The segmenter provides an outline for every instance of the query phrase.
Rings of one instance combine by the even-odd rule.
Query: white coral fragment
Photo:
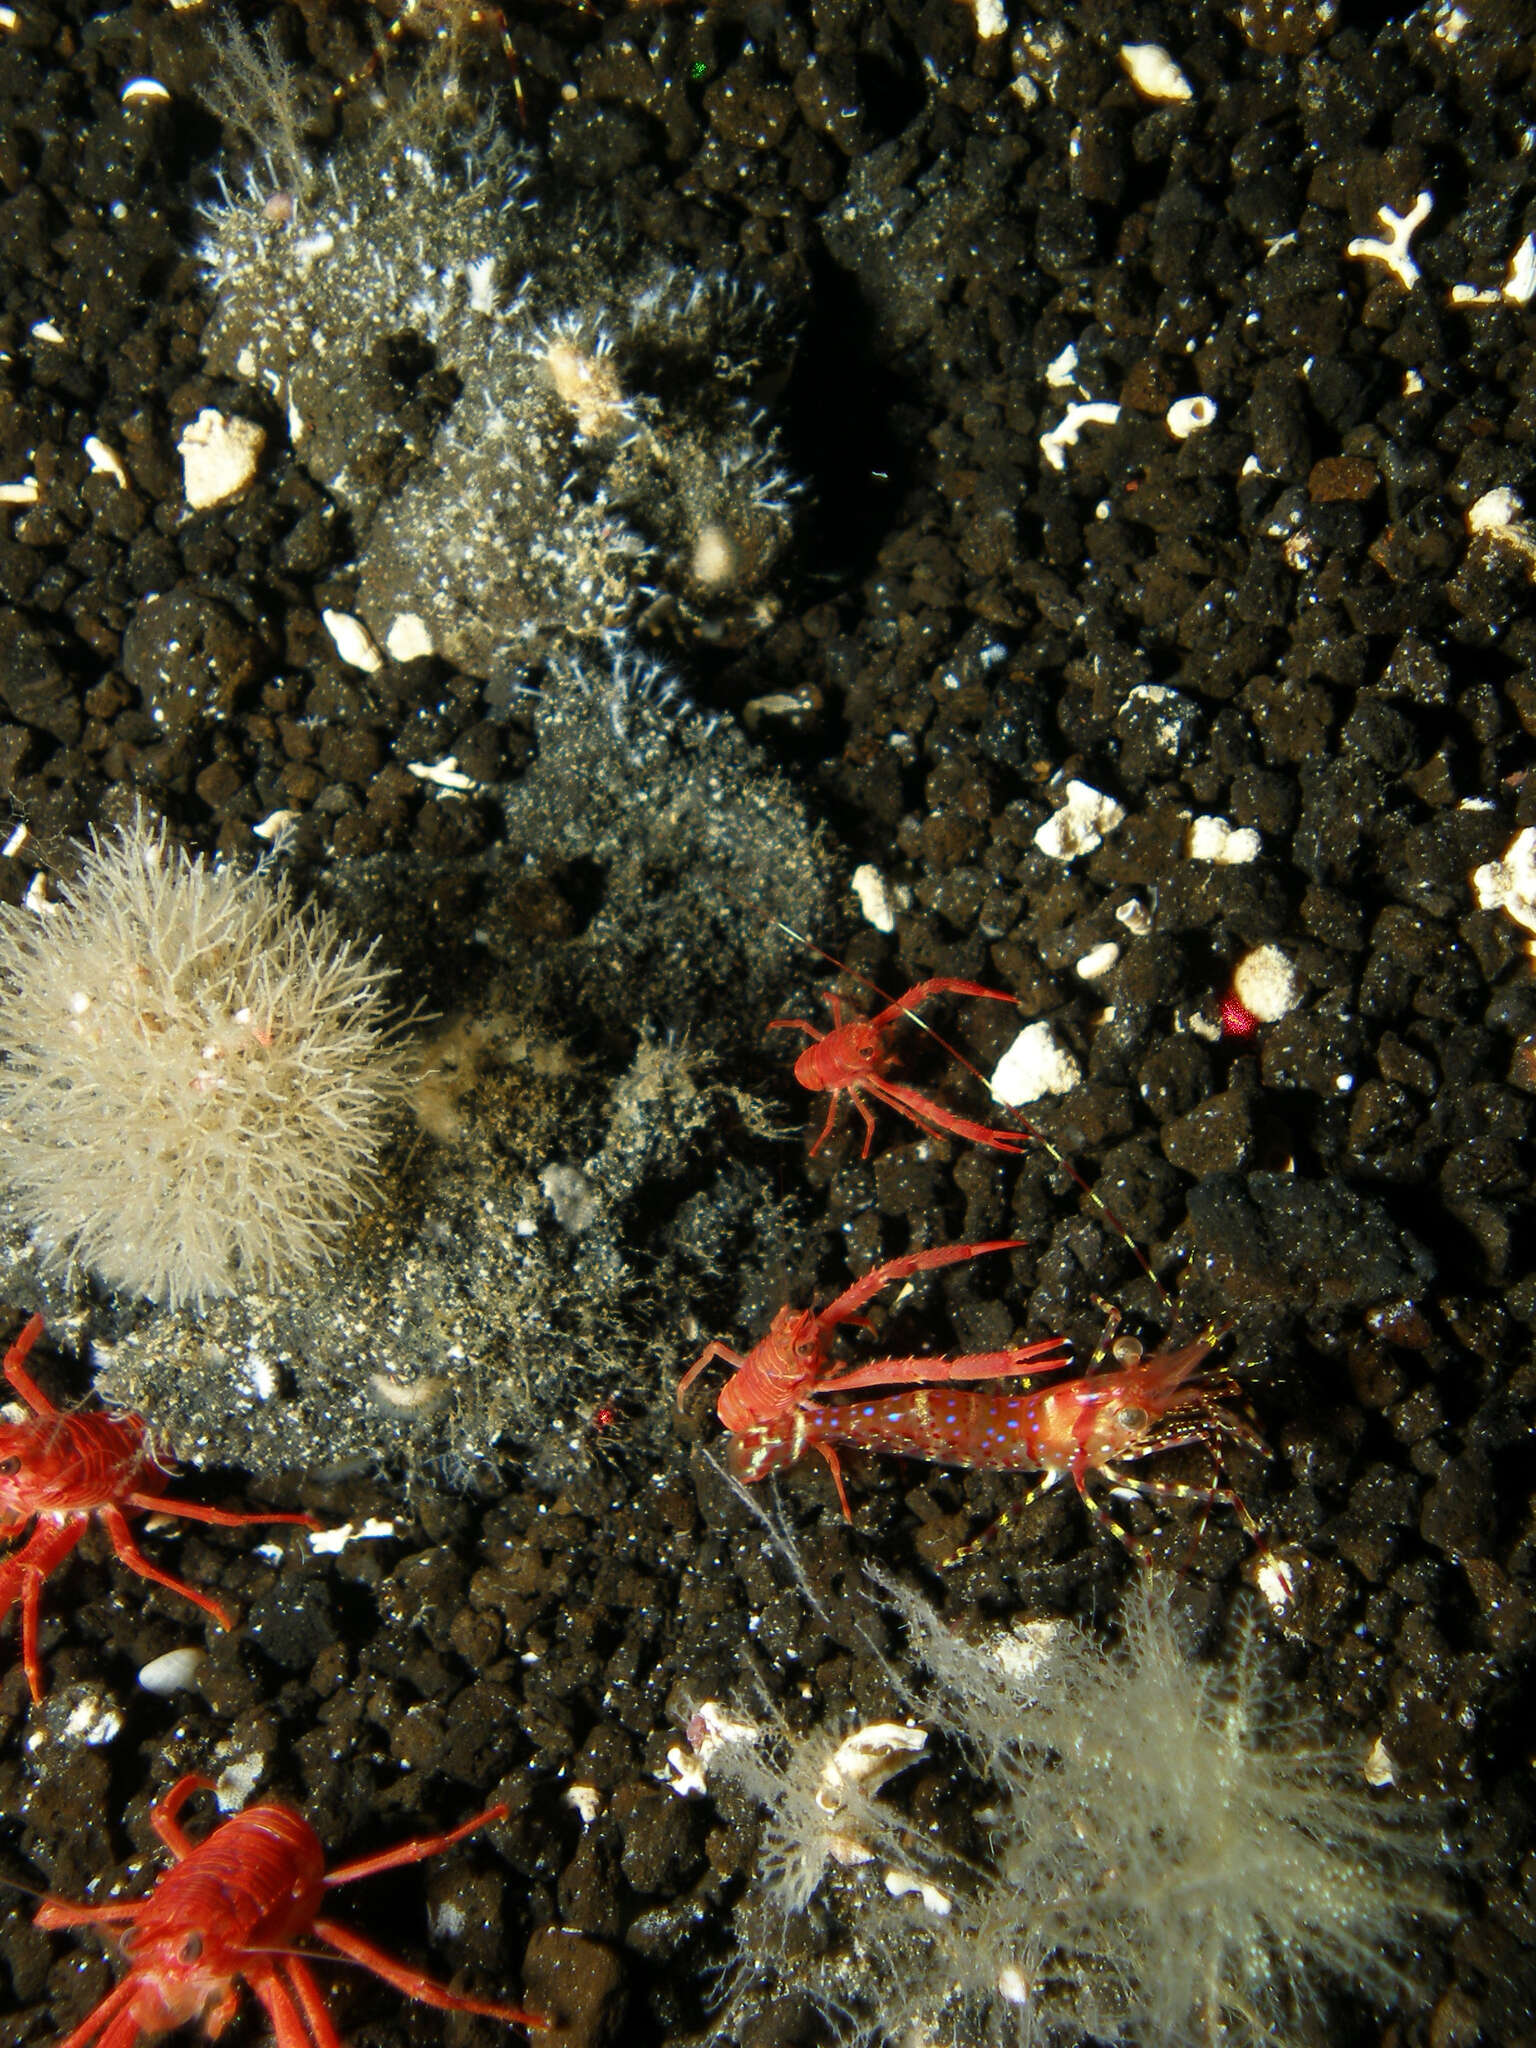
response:
[[[1413,205],[1406,214],[1400,215],[1389,205],[1377,208],[1377,218],[1387,232],[1387,238],[1356,237],[1347,244],[1345,253],[1348,258],[1378,262],[1391,271],[1406,291],[1419,282],[1420,271],[1409,252],[1409,245],[1415,230],[1428,219],[1433,207],[1433,194],[1426,190],[1419,193]]]
[[[1035,847],[1049,858],[1066,862],[1093,851],[1101,844],[1104,836],[1118,828],[1126,816],[1123,807],[1110,797],[1081,781],[1069,780],[1066,787],[1066,801],[1033,836]]]
[[[1066,450],[1076,445],[1083,427],[1087,425],[1115,425],[1121,416],[1121,406],[1117,403],[1106,401],[1093,401],[1073,404],[1057,424],[1039,437],[1039,445],[1048,464],[1060,473],[1067,469]]]

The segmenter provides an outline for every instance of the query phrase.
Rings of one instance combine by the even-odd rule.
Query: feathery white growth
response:
[[[46,915],[0,907],[0,1172],[45,1254],[56,1263],[79,1259],[108,1285],[181,1307],[317,1266],[371,1191],[386,1111],[402,1090],[405,1060],[388,1035],[384,972],[325,916],[303,915],[266,879],[208,865],[167,844],[163,827],[140,817],[109,842],[96,839]]]
[[[899,1792],[864,1805],[856,1832],[874,1860],[868,1868],[835,1868],[815,1838],[820,1823],[811,1787],[826,1737],[811,1737],[738,1780],[769,1807],[763,1831],[771,1865],[743,1920],[761,1989],[788,1980],[825,2007],[846,2039],[1135,2044],[1135,2048],[1268,2048],[1308,2033],[1326,1979],[1387,1999],[1406,1989],[1415,1921],[1452,1917],[1433,1868],[1439,1846],[1421,1811],[1366,1786],[1358,1759],[1288,1709],[1251,1627],[1229,1668],[1192,1660],[1174,1611],[1175,1584],[1148,1573],[1128,1593],[1118,1648],[1071,1624],[1033,1628],[1021,1643],[973,1645],[951,1632],[919,1594],[882,1577],[882,1597],[903,1615],[916,1679],[888,1665],[904,1710],[919,1716],[966,1761],[944,1805],[974,1802],[977,1823],[945,1843],[931,1795],[920,1822],[903,1815]],[[829,1927],[813,1956],[784,1940],[784,1979],[776,1977],[772,1915],[800,1912],[813,1896]],[[737,1992],[738,2012],[753,1998],[752,1983]]]

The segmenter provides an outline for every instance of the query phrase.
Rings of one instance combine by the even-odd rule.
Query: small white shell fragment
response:
[[[383,658],[366,627],[356,617],[328,608],[322,611],[322,620],[331,636],[341,660],[367,673],[375,673],[383,667]]]
[[[1186,834],[1185,853],[1187,859],[1221,865],[1245,865],[1258,858],[1262,845],[1261,836],[1255,828],[1234,828],[1225,817],[1210,815],[1193,818]]]
[[[1265,944],[1251,949],[1237,963],[1233,976],[1233,993],[1258,1022],[1275,1022],[1295,1008],[1301,993],[1301,981],[1293,964],[1281,948],[1273,944]]]
[[[452,1901],[443,1899],[429,1913],[429,1926],[435,1940],[451,1942],[461,1937],[467,1924],[466,1916],[462,1908]]]
[[[1000,0],[972,0],[978,39],[983,42],[993,41],[1006,34],[1008,26],[1007,17]]]
[[[431,1413],[441,1405],[450,1390],[450,1382],[446,1375],[427,1374],[405,1382],[388,1373],[375,1371],[369,1374],[368,1382],[373,1391],[388,1407],[399,1411]]]
[[[142,76],[129,79],[120,90],[120,102],[125,104],[135,101],[170,102],[172,95],[162,82],[152,77]]]
[[[1079,977],[1085,980],[1097,979],[1112,969],[1120,958],[1120,946],[1112,941],[1105,941],[1081,957],[1076,964],[1076,971]]]
[[[385,637],[386,651],[394,661],[401,663],[430,656],[436,651],[427,624],[415,614],[402,613],[393,620]]]
[[[1484,493],[1468,507],[1464,519],[1470,533],[1477,534],[1502,531],[1516,525],[1524,509],[1523,499],[1509,487],[1496,487]]]
[[[327,1530],[308,1531],[308,1538],[311,1550],[317,1554],[338,1554],[354,1541],[392,1537],[395,1533],[395,1525],[392,1521],[368,1517],[361,1526],[355,1527],[349,1522]]]
[[[1362,1770],[1366,1782],[1375,1788],[1396,1787],[1397,1780],[1394,1762],[1382,1738],[1378,1736],[1364,1760]]]
[[[32,338],[58,345],[65,345],[66,338],[52,321],[44,320],[34,323],[29,331]]]
[[[1074,381],[1078,362],[1078,351],[1075,343],[1069,342],[1047,366],[1044,375],[1044,381],[1049,388],[1069,388]]]
[[[70,1703],[62,1724],[56,1731],[61,1741],[81,1743],[91,1747],[104,1746],[114,1741],[123,1728],[123,1716],[114,1698],[104,1687],[90,1683],[80,1687]]]
[[[1152,915],[1145,903],[1139,898],[1131,897],[1116,907],[1114,915],[1133,937],[1145,936],[1152,928],[1153,922]]]
[[[825,1763],[814,1798],[817,1805],[831,1820],[842,1814],[850,1789],[872,1798],[890,1777],[907,1767],[926,1746],[927,1731],[911,1725],[883,1722],[863,1725],[852,1732]],[[874,1860],[872,1851],[858,1839],[842,1832],[829,1832],[825,1839],[825,1854],[843,1867],[856,1867]]]
[[[1511,841],[1500,861],[1485,864],[1472,872],[1471,884],[1478,906],[1485,910],[1502,909],[1517,925],[1536,933],[1536,828],[1525,828]]]
[[[1203,393],[1177,400],[1168,408],[1165,418],[1168,429],[1175,439],[1182,441],[1210,427],[1216,421],[1218,409],[1215,401]]]
[[[270,814],[252,827],[253,834],[270,843],[280,843],[299,821],[301,814],[293,810],[281,809]]]
[[[952,1911],[952,1902],[946,1894],[926,1881],[893,1867],[888,1867],[884,1877],[885,1888],[891,1896],[897,1898],[911,1896],[917,1897],[928,1911],[940,1917],[946,1916]]]
[[[18,12],[9,6],[0,6],[0,32],[11,33],[16,31],[21,26],[21,18]]]
[[[216,1803],[220,1812],[226,1814],[241,1811],[256,1788],[265,1769],[266,1759],[259,1751],[236,1757],[221,1772],[214,1785]]]
[[[1021,1969],[1011,1964],[1005,1966],[999,1973],[996,1981],[998,1994],[1006,2002],[1017,2007],[1026,2007],[1030,2004],[1032,1994],[1029,1980]]]
[[[1061,421],[1039,437],[1039,444],[1046,460],[1053,469],[1063,473],[1067,467],[1066,450],[1076,445],[1083,426],[1095,424],[1109,426],[1117,423],[1121,414],[1120,404],[1106,401],[1094,401],[1071,404]]]
[[[675,1745],[667,1750],[668,1771],[656,1774],[662,1784],[675,1796],[681,1798],[708,1796],[707,1778],[700,1759],[689,1754],[679,1746]]]
[[[998,1632],[986,1645],[987,1653],[1001,1668],[1020,1699],[1026,1702],[1037,1698],[1049,1683],[1053,1658],[1061,1640],[1069,1634],[1070,1624],[1060,1620],[1040,1620],[1027,1623],[1017,1623]]]
[[[245,1365],[245,1374],[258,1399],[264,1402],[270,1401],[280,1389],[280,1379],[276,1368],[270,1360],[255,1350],[248,1350]]]
[[[897,911],[907,907],[911,899],[910,891],[902,885],[891,885],[881,871],[871,863],[865,863],[856,868],[851,877],[851,887],[867,922],[884,934],[893,933]]]
[[[184,429],[177,445],[183,463],[185,500],[192,509],[199,510],[225,502],[246,489],[255,476],[266,441],[266,432],[258,423],[205,407]]]
[[[1536,294],[1536,234],[1528,233],[1511,257],[1506,278],[1501,290],[1501,297],[1513,303],[1526,305]]]
[[[1097,849],[1106,834],[1116,829],[1125,817],[1124,809],[1113,799],[1084,782],[1070,779],[1066,786],[1066,802],[1033,836],[1034,845],[1049,858],[1066,862]]]
[[[1254,1572],[1254,1584],[1277,1619],[1288,1611],[1293,1601],[1295,1592],[1295,1575],[1290,1565],[1275,1552],[1266,1552]]]
[[[866,1794],[873,1794],[891,1777],[911,1762],[926,1747],[927,1731],[914,1725],[879,1721],[856,1728],[842,1742],[824,1766],[815,1802],[826,1812],[835,1813],[842,1808],[844,1788],[856,1787]]]
[[[40,495],[40,488],[36,476],[29,476],[15,482],[0,484],[0,505],[14,505],[27,506],[37,503]]]
[[[584,1828],[590,1826],[602,1811],[603,1799],[599,1789],[591,1784],[577,1783],[568,1787],[562,1796],[562,1801],[576,1812]]]
[[[538,1177],[545,1196],[553,1208],[557,1225],[570,1236],[577,1236],[592,1226],[601,1213],[601,1203],[591,1182],[578,1168],[562,1162],[552,1162],[541,1170]]]
[[[993,1098],[1004,1105],[1015,1106],[1030,1103],[1047,1095],[1069,1093],[1082,1079],[1082,1069],[1072,1053],[1059,1043],[1048,1018],[1026,1025],[1000,1059],[988,1085]]]
[[[1121,64],[1137,90],[1147,99],[1165,102],[1189,101],[1194,95],[1188,78],[1163,46],[1154,43],[1122,45],[1119,51]]]
[[[691,1716],[686,1729],[688,1750],[676,1745],[667,1751],[668,1771],[655,1773],[659,1780],[677,1797],[704,1796],[707,1791],[706,1773],[708,1765],[720,1748],[730,1743],[755,1741],[761,1732],[757,1724],[734,1716],[717,1702],[705,1701]]]
[[[705,1766],[721,1747],[731,1743],[756,1740],[761,1731],[756,1723],[735,1715],[714,1701],[705,1701],[694,1713],[687,1724],[686,1735],[691,1749]]]
[[[409,773],[446,791],[457,793],[467,792],[476,788],[475,781],[457,769],[456,757],[450,756],[437,763],[429,764],[411,762],[406,764]]]
[[[1515,491],[1507,487],[1496,487],[1484,493],[1468,507],[1464,516],[1469,534],[1507,548],[1524,557],[1536,578],[1536,527],[1521,518],[1524,502]]]
[[[159,1696],[169,1696],[194,1684],[206,1654],[200,1647],[188,1646],[165,1653],[153,1659],[140,1668],[137,1677],[140,1688]]]
[[[0,849],[0,854],[12,859],[18,855],[30,835],[29,827],[24,823],[18,823]]]
[[[121,489],[129,488],[129,476],[119,455],[96,435],[84,438],[83,448],[94,472],[112,476]]]

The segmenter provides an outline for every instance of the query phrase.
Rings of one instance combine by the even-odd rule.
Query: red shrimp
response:
[[[874,1097],[926,1132],[953,1135],[1006,1153],[1018,1153],[1035,1140],[1032,1132],[990,1127],[959,1116],[918,1089],[889,1077],[893,1059],[884,1042],[895,1023],[933,995],[948,993],[1013,1004],[1013,997],[966,980],[940,977],[920,982],[872,1016],[844,1019],[838,996],[827,995],[833,1023],[825,1033],[805,1018],[781,1018],[771,1021],[769,1029],[793,1028],[806,1034],[812,1042],[795,1061],[794,1076],[810,1092],[829,1092],[831,1097],[825,1123],[810,1152],[814,1157],[832,1132],[841,1100],[846,1097],[866,1125],[860,1157],[868,1157],[875,1132],[875,1118],[865,1097]]]
[[[796,1443],[794,1452],[763,1468],[765,1472],[791,1462],[806,1448],[816,1449],[830,1468],[845,1518],[852,1519],[830,1431],[801,1437],[799,1418],[806,1413],[838,1413],[814,1407],[816,1395],[862,1387],[944,1383],[1014,1376],[1061,1367],[1069,1362],[1063,1341],[1051,1338],[953,1359],[925,1355],[828,1366],[828,1352],[834,1331],[843,1323],[864,1324],[859,1311],[880,1291],[897,1279],[1018,1246],[1023,1240],[1005,1240],[935,1248],[905,1255],[877,1266],[842,1292],[822,1311],[784,1307],[777,1312],[766,1335],[745,1355],[717,1340],[710,1343],[678,1383],[678,1404],[703,1367],[718,1358],[735,1368],[717,1399],[718,1418],[733,1435],[732,1465],[744,1478],[763,1476],[743,1469],[740,1446],[751,1438]]]
[[[0,1623],[21,1600],[22,1659],[33,1701],[41,1702],[44,1691],[38,1632],[43,1583],[79,1543],[93,1518],[101,1522],[119,1559],[142,1578],[189,1598],[224,1628],[233,1626],[233,1616],[223,1604],[153,1564],[135,1545],[127,1515],[152,1512],[228,1527],[281,1522],[316,1529],[322,1525],[303,1512],[234,1512],[166,1496],[167,1473],[150,1444],[145,1420],[136,1414],[62,1413],[48,1400],[23,1364],[44,1327],[43,1316],[34,1314],[4,1356],[3,1373],[32,1414],[18,1423],[0,1423],[0,1540],[18,1537],[30,1521],[36,1525],[22,1550],[0,1561]]]
[[[970,1469],[1041,1473],[1039,1484],[1008,1513],[1011,1519],[1040,1494],[1069,1476],[1089,1511],[1139,1557],[1144,1547],[1117,1522],[1091,1488],[1162,1499],[1193,1498],[1232,1506],[1249,1536],[1258,1537],[1257,1525],[1238,1496],[1220,1480],[1222,1441],[1229,1440],[1269,1455],[1256,1426],[1226,1403],[1241,1396],[1230,1373],[1200,1371],[1218,1338],[1209,1333],[1190,1345],[1144,1358],[1122,1341],[1115,1366],[1016,1394],[985,1392],[940,1383],[869,1401],[799,1402],[793,1410],[741,1427],[731,1447],[731,1469],[750,1483],[790,1466],[811,1448],[826,1457],[833,1442]],[[1214,1462],[1212,1482],[1203,1488],[1126,1473],[1122,1465],[1190,1444],[1202,1446]],[[1061,1369],[1065,1360],[1032,1366],[1035,1376]]]
[[[213,1789],[208,1779],[187,1774],[151,1811],[151,1825],[176,1860],[144,1897],[105,1904],[79,1903],[49,1896],[34,1918],[46,1930],[80,1926],[123,1927],[118,1944],[130,1962],[128,1973],[56,2047],[82,2048],[99,2035],[99,2048],[132,2048],[141,2039],[198,2020],[211,2040],[220,2037],[235,2013],[242,1979],[267,2011],[279,2048],[342,2048],[324,1997],[297,1942],[310,1934],[417,2002],[541,2029],[549,2022],[518,2007],[467,1997],[406,1966],[340,1923],[318,1915],[325,1890],[434,1856],[509,1811],[496,1805],[450,1831],[406,1841],[327,1873],[320,1838],[298,1810],[273,1802],[254,1805],[216,1826],[203,1842],[194,1846],[177,1818],[183,1805],[198,1789]]]

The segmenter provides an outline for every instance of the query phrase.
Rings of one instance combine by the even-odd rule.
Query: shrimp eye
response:
[[[1116,1420],[1120,1427],[1134,1432],[1146,1426],[1149,1418],[1145,1410],[1132,1406],[1124,1406],[1117,1411]]]
[[[12,1476],[20,1470],[21,1460],[19,1456],[13,1456],[0,1460],[0,1476]]]
[[[194,1931],[188,1934],[181,1947],[179,1959],[186,1964],[199,1960],[203,1951],[203,1937],[201,1933]]]

